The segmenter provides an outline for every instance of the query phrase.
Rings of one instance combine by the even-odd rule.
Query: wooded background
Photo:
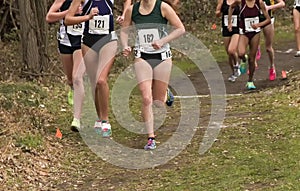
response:
[[[45,22],[45,16],[49,8],[54,1],[55,0],[0,0],[0,42],[19,42],[21,53],[21,73],[23,76],[33,78],[43,76],[52,66],[51,62],[49,62],[49,55],[48,48],[50,36],[55,34],[50,34],[51,26]],[[200,30],[209,25],[216,20],[214,13],[217,2],[217,0],[183,0],[180,4],[179,14],[186,27],[189,32]],[[291,14],[293,1],[286,1],[286,7],[284,10],[279,12],[279,17],[291,17]],[[115,1],[115,15],[120,15],[123,8],[123,0],[121,1]]]

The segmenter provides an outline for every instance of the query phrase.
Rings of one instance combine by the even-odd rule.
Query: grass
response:
[[[16,140],[16,145],[23,148],[34,149],[38,149],[36,148],[42,147],[43,143],[43,138],[42,136],[38,134],[38,135],[27,134],[21,137],[17,137]]]
[[[68,128],[72,118],[72,108],[66,104],[67,89],[64,84],[56,83],[46,86],[33,82],[0,83],[0,123],[1,127],[0,134],[0,181],[4,190],[54,190],[138,190],[189,191],[197,190],[214,191],[225,190],[236,191],[254,190],[261,191],[295,191],[300,190],[300,165],[299,161],[300,129],[300,122],[299,73],[294,73],[294,77],[289,77],[290,82],[286,85],[261,92],[228,98],[228,103],[225,122],[227,128],[223,128],[212,148],[202,156],[198,154],[199,144],[203,137],[203,129],[198,129],[190,145],[177,156],[166,164],[152,169],[132,170],[121,168],[104,161],[91,152],[79,135],[71,132]],[[144,136],[136,135],[127,131],[118,124],[112,113],[111,122],[114,127],[114,139],[120,143],[136,148],[144,144]],[[226,55],[220,43],[219,31],[204,35],[204,43],[208,43],[210,38],[218,41],[208,45],[217,61],[226,61]],[[134,116],[139,119],[140,102],[138,93],[136,89],[131,94],[130,108]],[[172,134],[172,122],[176,121],[180,107],[174,107],[169,114],[171,118],[166,123],[166,134]],[[190,71],[194,68],[189,59],[183,58],[174,62],[184,71]],[[291,29],[279,26],[275,38],[281,39]],[[55,138],[55,128],[60,128],[63,134],[63,140]],[[160,138],[162,142],[166,140],[168,136]],[[201,103],[206,103],[206,98],[202,98]],[[205,110],[201,115],[210,115]],[[50,175],[40,175],[46,172]]]

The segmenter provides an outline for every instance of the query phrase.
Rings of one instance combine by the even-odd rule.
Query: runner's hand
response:
[[[82,5],[80,4],[76,12],[76,14],[82,14]]]
[[[117,21],[122,27],[122,25],[124,21],[124,16],[119,16],[117,17]]]
[[[130,54],[132,50],[130,46],[128,46],[124,48],[122,52],[123,56],[128,57]]]
[[[227,26],[229,32],[232,32],[232,23],[230,21],[228,24],[228,28]]]
[[[258,24],[253,24],[250,26],[254,29],[260,28],[256,25]]]
[[[91,9],[90,14],[89,15],[91,20],[94,16],[98,15],[99,12],[98,7],[95,7]]]
[[[162,48],[163,44],[161,41],[162,40],[156,40],[158,41],[153,41],[153,43],[151,44],[154,49],[158,49]]]
[[[219,10],[217,11],[215,11],[215,13],[216,17],[220,17],[221,15],[221,11]]]

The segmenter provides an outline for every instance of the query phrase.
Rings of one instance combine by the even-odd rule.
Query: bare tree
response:
[[[47,12],[47,0],[18,0],[18,4],[20,13],[20,31],[22,50],[22,55],[24,64],[23,67],[23,73],[32,76],[41,76],[45,68],[47,68],[48,62],[47,48],[48,44],[48,26],[45,21],[45,17]]]

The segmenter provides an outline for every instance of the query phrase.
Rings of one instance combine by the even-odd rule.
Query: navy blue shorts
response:
[[[77,50],[81,49],[81,46],[71,47],[73,46],[68,46],[61,44],[58,40],[58,49],[60,54],[72,54]]]

